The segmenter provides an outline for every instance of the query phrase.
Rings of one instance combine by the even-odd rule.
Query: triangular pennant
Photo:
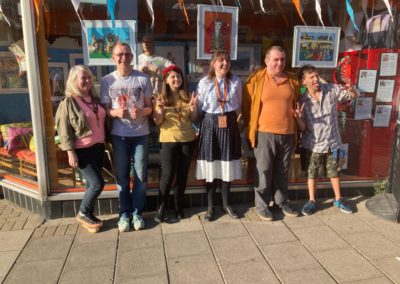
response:
[[[263,13],[266,13],[265,8],[264,10],[263,0],[260,0],[260,7]]]
[[[358,32],[359,30],[359,28],[357,26],[355,22],[354,13],[353,8],[352,10],[351,1],[353,0],[346,0],[346,5],[347,11],[349,15],[351,21],[354,27]]]
[[[72,3],[76,12],[78,18],[81,24],[82,28],[82,29],[86,34],[86,29],[84,24],[78,11],[80,2],[80,0],[71,0]]]
[[[73,5],[75,10],[77,11],[79,7],[80,3],[80,0],[71,0],[71,1]]]
[[[2,8],[2,4],[0,2],[0,18],[4,19],[9,26],[11,26],[11,23],[10,22],[4,13]]]
[[[40,0],[34,0],[34,4],[36,15],[36,33],[39,29],[39,25],[40,17],[42,11],[41,7],[42,9],[42,1]]]
[[[383,0],[383,1],[385,4],[391,17],[392,23],[393,21],[393,16],[391,6],[388,0]]]
[[[112,21],[112,28],[116,27],[115,26],[115,10],[116,0],[107,0],[107,9]]]
[[[305,25],[307,25],[306,22],[303,17],[303,9],[302,5],[301,0],[293,0],[293,4],[294,4],[299,15],[302,21]]]
[[[224,5],[222,1],[223,0],[219,0],[220,4],[220,6],[224,7]]]
[[[155,17],[154,14],[153,4],[153,0],[146,0],[146,4],[149,12],[152,19],[151,30],[153,30],[154,26]]]
[[[315,0],[315,8],[318,15],[320,21],[323,27],[325,28],[322,18],[321,0]]]
[[[185,17],[186,21],[188,25],[190,24],[187,12],[183,0],[178,0],[179,5],[181,10],[182,10]]]

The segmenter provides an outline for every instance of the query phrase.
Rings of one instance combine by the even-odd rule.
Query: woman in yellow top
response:
[[[160,223],[164,221],[165,217],[165,209],[172,184],[175,177],[176,189],[174,193],[175,200],[175,211],[178,221],[184,217],[182,205],[184,194],[186,187],[188,173],[195,146],[195,133],[192,127],[192,122],[197,118],[196,97],[189,97],[186,88],[181,69],[174,65],[172,65],[163,71],[163,85],[162,92],[156,99],[155,109],[153,113],[153,117],[155,124],[159,126],[160,132],[161,152],[160,150],[162,172],[160,183],[160,194],[161,202],[155,217],[155,221]]]

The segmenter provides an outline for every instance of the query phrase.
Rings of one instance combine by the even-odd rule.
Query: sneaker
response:
[[[272,214],[270,210],[266,208],[267,209],[258,212],[258,214],[259,218],[265,221],[272,221],[273,219],[273,218]]]
[[[141,215],[138,214],[134,214],[132,217],[132,227],[136,230],[140,230],[144,228],[145,226],[144,221]]]
[[[118,223],[118,226],[119,232],[125,232],[129,231],[130,227],[129,223],[129,219],[125,217],[120,217],[120,219]]]
[[[301,211],[302,215],[307,216],[311,215],[315,212],[316,208],[315,202],[310,200],[310,201],[307,202],[303,207]]]
[[[353,213],[353,210],[351,208],[344,204],[342,199],[338,199],[340,200],[335,200],[333,203],[334,207],[343,212],[344,213],[349,213],[347,214]]]
[[[286,203],[280,206],[280,207],[282,211],[282,212],[285,216],[292,217],[296,217],[298,216],[298,212],[294,210],[290,207],[289,207],[288,203]]]
[[[89,228],[98,228],[102,226],[103,224],[103,222],[97,218],[91,213],[88,213],[83,215],[79,212],[77,216],[76,217],[77,221],[81,223],[83,225]]]

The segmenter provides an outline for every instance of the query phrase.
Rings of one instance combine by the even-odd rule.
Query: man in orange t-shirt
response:
[[[266,68],[257,71],[249,77],[244,87],[242,109],[243,118],[246,128],[246,136],[254,152],[256,158],[257,172],[255,180],[255,205],[260,218],[267,220],[273,220],[272,215],[268,208],[268,204],[272,199],[281,209],[285,216],[295,216],[299,214],[288,205],[288,170],[294,147],[296,118],[301,114],[300,110],[295,108],[298,91],[298,83],[296,77],[284,71],[285,63],[285,50],[279,46],[272,46],[267,50],[265,58]]]

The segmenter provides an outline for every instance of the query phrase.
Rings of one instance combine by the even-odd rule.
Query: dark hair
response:
[[[210,62],[210,69],[207,76],[209,80],[213,80],[216,76],[214,68],[212,66],[213,62],[217,60],[218,58],[222,57],[230,61],[230,55],[228,51],[220,49],[217,49],[213,54],[212,58]],[[227,80],[230,80],[231,76],[232,78],[232,74],[229,70],[226,76]]]
[[[297,76],[298,74],[298,81],[299,79],[300,83],[303,78],[305,73],[310,73],[317,72],[317,68],[314,66],[310,64],[304,64],[299,70]]]
[[[277,45],[274,45],[270,46],[267,50],[265,54],[265,58],[269,57],[270,54],[272,50],[276,50],[278,51],[286,54],[285,49],[281,46]]]
[[[180,87],[179,88],[179,99],[186,103],[187,103],[191,100],[190,99],[186,91],[186,82],[181,69],[174,65],[170,65],[169,69],[164,76],[161,95],[161,100],[164,102],[165,106],[171,106],[175,105],[175,99],[173,95],[170,87],[166,82],[166,80],[169,75],[172,71],[178,73],[181,77],[182,83]],[[171,68],[171,66],[173,66],[176,68]]]

